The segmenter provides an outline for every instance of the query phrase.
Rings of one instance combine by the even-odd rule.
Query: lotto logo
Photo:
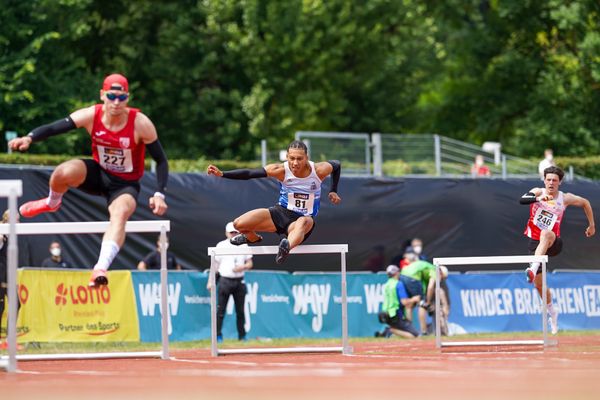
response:
[[[60,306],[64,306],[69,303],[73,305],[100,304],[106,304],[110,303],[110,291],[108,286],[102,286],[99,288],[95,288],[81,285],[77,286],[67,285],[61,283],[57,286],[55,298],[55,305]]]
[[[57,294],[55,298],[55,304],[59,306],[62,305],[66,305],[67,301],[66,297],[68,290],[63,286],[65,285],[61,283],[57,288]]]

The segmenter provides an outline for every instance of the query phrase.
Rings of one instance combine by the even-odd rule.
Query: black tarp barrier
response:
[[[420,237],[425,242],[424,251],[428,257],[518,255],[527,254],[527,239],[522,235],[528,214],[528,207],[518,204],[518,198],[532,187],[541,186],[540,180],[457,179],[384,179],[343,177],[340,183],[341,204],[333,207],[323,195],[315,230],[306,244],[348,243],[350,251],[348,261],[348,270],[362,270],[373,264],[383,269],[401,249],[407,238]],[[246,211],[275,204],[278,194],[278,183],[272,179],[237,181],[217,178],[203,174],[171,174],[167,196],[169,210],[166,217],[171,220],[170,248],[185,269],[202,269],[210,267],[206,249],[223,239],[225,224]],[[583,235],[588,222],[582,209],[571,207],[566,211],[562,226],[563,253],[551,261],[550,268],[600,269],[599,235],[589,239]],[[78,267],[90,268],[95,264],[101,241],[101,234],[89,235],[59,235],[29,236],[20,239],[20,265],[39,266],[47,256],[50,240],[57,239],[62,243],[64,255]],[[95,221],[108,219],[104,198],[89,195],[77,190],[70,190],[64,199],[62,208],[57,212],[22,221],[43,222]],[[254,262],[257,269],[283,269],[293,271],[339,271],[339,256],[291,255],[283,266],[276,265],[273,256],[255,256]],[[0,179],[23,179],[24,194],[19,203],[47,196],[50,169],[20,168],[0,168]],[[130,234],[112,268],[134,268],[142,257],[154,248],[157,234]],[[142,190],[133,220],[155,219],[147,205],[149,196],[155,191],[155,176],[147,172],[142,180]],[[561,190],[587,197],[594,206],[600,204],[600,184],[596,182],[564,182]],[[279,239],[276,234],[265,234],[264,245],[276,245]],[[510,265],[496,267],[486,266],[479,269],[519,269],[523,266]],[[328,192],[329,178],[324,184],[324,193]],[[7,201],[0,198],[0,204],[5,210]],[[462,270],[479,268],[457,268]]]

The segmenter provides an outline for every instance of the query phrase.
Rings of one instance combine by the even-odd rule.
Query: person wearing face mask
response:
[[[480,177],[484,176],[488,177],[492,175],[491,174],[489,167],[485,165],[484,159],[482,155],[478,154],[479,155],[476,155],[474,164],[471,167],[471,175],[474,177]]]
[[[45,259],[42,263],[42,268],[72,268],[72,264],[65,260],[62,254],[60,242],[56,241],[52,241],[50,244],[49,249],[51,256]]]
[[[549,167],[554,166],[556,165],[554,160],[553,157],[553,150],[548,148],[544,150],[544,159],[539,162],[538,168],[538,172],[540,176],[541,180],[544,180],[544,170]]]
[[[412,239],[410,247],[411,247],[413,251],[417,256],[419,260],[427,260],[428,258],[423,252],[423,243],[421,239],[419,238],[415,238],[413,239]]]
[[[141,271],[152,270],[160,270],[161,266],[160,241],[160,234],[157,239],[156,246],[156,250],[152,251],[145,256],[144,259],[139,262],[136,268]],[[172,270],[181,270],[181,267],[177,261],[175,256],[171,252],[167,251],[167,269]],[[166,245],[168,250],[169,241],[167,241]]]

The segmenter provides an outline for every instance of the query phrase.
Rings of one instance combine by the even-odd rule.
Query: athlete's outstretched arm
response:
[[[56,135],[62,134],[81,127],[85,127],[83,122],[85,122],[91,117],[93,121],[93,110],[90,114],[89,108],[84,108],[73,113],[69,116],[51,123],[34,128],[28,135],[11,140],[8,145],[12,150],[21,151],[27,151],[31,144],[35,142],[40,142]]]
[[[592,237],[595,233],[595,224],[592,207],[590,203],[587,199],[570,193],[566,193],[564,201],[565,201],[565,206],[569,206],[571,205],[583,208],[585,214],[588,220],[588,226],[585,231],[586,237]]]
[[[539,188],[533,188],[532,190],[522,196],[519,200],[520,204],[522,204],[526,205],[540,201],[544,201],[551,200],[553,196],[549,195],[546,195],[542,197],[541,198],[542,190]]]
[[[282,181],[285,173],[283,164],[271,164],[267,165],[263,168],[249,169],[238,169],[227,171],[221,171],[217,166],[210,164],[207,169],[207,174],[230,179],[245,180],[268,177],[274,177]]]

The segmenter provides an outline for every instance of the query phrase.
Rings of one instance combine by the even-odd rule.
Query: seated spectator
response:
[[[65,259],[62,253],[60,242],[56,241],[52,241],[49,246],[50,257],[43,260],[42,264],[42,268],[57,268],[55,269],[64,268],[73,268],[70,262]]]
[[[401,274],[417,280],[421,283],[425,299],[421,300],[419,311],[419,322],[422,336],[428,333],[426,321],[427,313],[431,313],[434,311],[433,307],[433,303],[435,291],[436,273],[436,267],[432,264],[426,261],[418,260],[413,262],[409,265],[402,269]],[[441,279],[447,278],[448,272],[447,268],[441,265],[440,269],[441,275]]]
[[[419,300],[413,297],[409,297],[404,284],[400,279],[400,268],[394,265],[389,265],[386,270],[388,276],[388,280],[384,287],[384,299],[381,311],[378,316],[381,323],[387,324],[390,332],[400,337],[411,338],[417,337],[418,333],[412,324],[410,320],[406,319],[404,313],[404,307],[409,306],[414,306]],[[382,336],[378,331],[375,336]]]
[[[160,270],[161,264],[160,241],[160,234],[156,241],[157,249],[147,254],[142,261],[138,262],[137,269],[141,271],[150,270]],[[167,269],[172,270],[181,270],[181,267],[178,263],[175,256],[171,252],[167,251]],[[168,239],[166,245],[168,250]]]
[[[420,260],[427,260],[428,258],[423,252],[423,241],[419,238],[413,238],[410,246],[414,252]]]
[[[482,155],[478,155],[475,157],[475,161],[471,168],[471,175],[474,177],[480,177],[484,176],[488,177],[492,175],[491,174],[489,167],[485,165],[484,159]]]

